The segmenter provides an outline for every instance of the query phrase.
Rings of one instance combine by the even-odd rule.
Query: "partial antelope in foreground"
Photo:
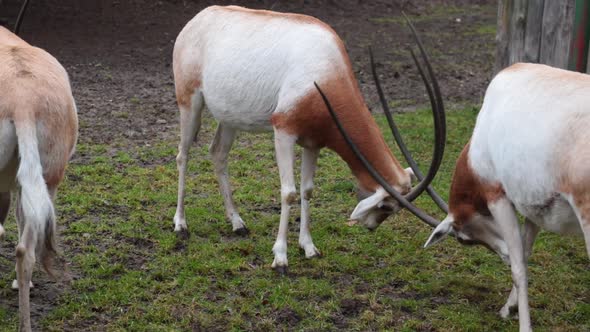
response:
[[[13,286],[19,290],[19,331],[31,331],[29,295],[33,268],[37,257],[47,272],[51,270],[50,265],[56,249],[55,238],[56,227],[53,203],[56,195],[57,187],[63,178],[67,163],[74,150],[77,137],[77,117],[75,104],[71,91],[67,73],[55,58],[43,50],[30,45],[5,28],[0,27],[0,238],[4,232],[3,224],[9,211],[11,192],[16,192],[16,217],[18,222],[19,240],[16,249],[16,265],[17,279]]]
[[[398,203],[368,172],[341,136],[314,85],[315,81],[334,105],[334,109],[363,153],[398,195],[407,194],[407,200],[412,201],[425,190],[438,169],[444,148],[445,135],[443,106],[437,86],[431,100],[434,106],[437,144],[429,174],[415,189],[411,191],[411,171],[404,169],[391,153],[364,102],[342,41],[328,25],[312,17],[231,6],[227,7],[213,6],[200,12],[183,29],[176,40],[173,57],[173,66],[177,99],[180,111],[180,142],[177,163],[179,173],[178,204],[174,218],[175,232],[187,231],[184,209],[185,180],[189,147],[200,130],[202,111],[206,106],[219,123],[210,150],[228,218],[232,222],[233,232],[246,235],[247,229],[234,204],[227,171],[227,157],[237,131],[273,130],[276,155],[281,184],[281,215],[277,239],[272,249],[275,256],[272,267],[283,273],[287,266],[287,233],[290,207],[297,199],[294,175],[294,147],[296,143],[303,147],[301,178],[301,216],[299,244],[309,259],[320,254],[312,240],[309,228],[310,219],[309,204],[313,187],[313,179],[320,148],[327,147],[339,154],[349,166],[358,181],[359,191],[362,198],[350,216],[372,230],[386,218],[400,209]]]
[[[512,309],[518,308],[520,331],[531,331],[527,286],[527,260],[531,254],[534,240],[540,228],[563,234],[584,235],[589,258],[590,249],[590,76],[537,64],[515,64],[499,73],[489,85],[471,140],[463,150],[457,162],[450,192],[448,215],[433,232],[425,246],[438,242],[448,234],[452,234],[462,243],[484,245],[500,255],[511,267],[514,286],[500,314],[505,318],[509,316]],[[517,211],[526,217],[522,235],[518,222]]]

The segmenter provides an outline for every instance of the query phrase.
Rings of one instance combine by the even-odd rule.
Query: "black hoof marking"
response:
[[[323,254],[320,252],[316,252],[313,256],[309,257],[310,259],[319,258],[323,258]]]
[[[281,276],[286,276],[288,272],[288,266],[277,266],[273,269]]]
[[[304,255],[308,259],[322,258],[323,256],[322,252],[316,251],[315,254],[309,257],[306,256],[306,253],[304,249],[303,248],[299,248],[300,253]]]
[[[189,239],[190,235],[188,229],[181,229],[180,231],[176,231],[176,235],[178,240],[180,240],[184,241]]]
[[[251,233],[250,232],[246,227],[244,227],[234,230],[234,232],[236,235],[243,236],[247,236]]]

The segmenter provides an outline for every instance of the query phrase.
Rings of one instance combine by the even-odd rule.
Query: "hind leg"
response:
[[[16,202],[16,217],[18,229],[19,237],[19,239],[21,239],[24,233],[25,223],[24,215],[22,209],[20,195],[20,191],[17,195]],[[17,290],[19,289],[18,276],[18,257],[17,260],[16,270],[17,274],[17,279],[13,280],[12,285],[12,289]],[[29,287],[32,288],[34,287],[32,281],[29,281]]]
[[[24,215],[22,209],[20,197],[20,192],[17,196],[16,207],[16,217],[18,226],[19,234],[19,240],[23,236],[25,227],[25,222]],[[57,186],[53,185],[48,185],[48,192],[52,201],[55,202],[57,191]],[[19,289],[18,276],[18,259],[16,268],[17,274],[17,280],[13,280],[12,285],[12,289],[16,290]],[[29,278],[29,287],[34,289],[34,285],[32,282],[32,278]],[[56,231],[54,228],[53,230],[54,234]],[[33,257],[35,254],[33,251]]]
[[[523,237],[525,256],[525,265],[528,261],[528,259],[532,253],[532,250],[535,239],[540,229],[539,227],[528,219],[525,220]],[[517,289],[514,285],[506,303],[503,307],[500,312],[500,316],[505,319],[510,317],[511,312],[517,309],[518,303],[517,293]]]
[[[35,240],[30,231],[25,230],[16,250],[16,258],[17,262],[16,266],[19,294],[19,331],[31,331],[30,310],[30,290],[32,274],[35,262]]]
[[[230,184],[227,166],[228,161],[227,158],[236,134],[235,129],[225,126],[221,122],[218,126],[214,139],[210,147],[210,153],[214,163],[215,171],[221,193],[223,197],[225,206],[226,216],[232,223],[233,232],[239,235],[247,235],[248,231],[235,206],[232,194],[231,184]]]
[[[13,288],[17,288],[19,292],[19,331],[31,331],[30,308],[30,288],[32,288],[32,273],[36,259],[35,255],[36,243],[36,239],[34,233],[26,223],[21,205],[22,200],[19,198],[17,201],[17,217],[19,232],[19,242],[16,249],[16,271],[17,279],[13,284]]]
[[[305,252],[306,259],[322,255],[321,254],[314,244],[311,235],[309,226],[310,222],[309,200],[311,200],[313,188],[313,179],[317,165],[317,161],[319,154],[319,149],[312,149],[304,148],[302,157],[301,170],[301,182],[300,186],[301,196],[301,213],[300,224],[299,245]]]
[[[587,253],[590,259],[590,193],[585,193],[582,189],[579,193],[574,193],[571,197],[567,197],[577,217],[581,227],[583,234],[585,240]]]
[[[185,190],[185,181],[188,157],[190,146],[195,139],[199,131],[201,124],[201,116],[203,108],[203,98],[201,92],[197,90],[191,100],[191,105],[185,105],[179,104],[180,114],[180,143],[178,149],[178,154],[176,158],[179,176],[178,181],[178,193],[177,208],[174,218],[175,232],[185,232],[188,230],[185,218],[184,204]]]
[[[10,192],[2,192],[4,193],[0,193],[0,238],[3,236],[4,232],[3,224],[4,224],[10,208],[10,203],[11,197]]]
[[[519,331],[531,331],[530,311],[528,297],[528,288],[527,269],[523,239],[515,209],[510,201],[504,196],[489,204],[488,205],[490,212],[499,225],[501,234],[506,242],[510,256],[510,266],[512,274],[513,284],[516,291],[516,300],[518,308],[519,326]]]

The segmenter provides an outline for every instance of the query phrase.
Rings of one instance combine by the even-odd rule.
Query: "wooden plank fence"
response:
[[[590,34],[590,22],[589,18],[590,14],[590,1],[586,0],[576,0],[576,6],[574,24],[574,35],[573,39],[572,50],[570,53],[570,57],[569,66],[571,70],[575,70],[581,72],[587,72],[590,70],[590,66],[588,66],[588,62]]]
[[[589,18],[590,6],[590,0],[499,0],[496,41],[497,43],[495,73],[515,62],[528,62],[543,63],[556,67],[584,72],[590,71],[590,64],[588,60],[590,32],[590,22]]]

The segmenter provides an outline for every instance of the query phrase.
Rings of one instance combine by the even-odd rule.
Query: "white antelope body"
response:
[[[227,156],[238,130],[274,130],[276,156],[281,180],[281,214],[278,236],[273,248],[275,256],[272,266],[282,272],[287,266],[287,229],[290,207],[297,200],[293,171],[295,143],[304,147],[301,176],[301,219],[299,243],[308,258],[319,254],[309,231],[309,202],[313,187],[313,179],[320,148],[327,147],[337,152],[348,164],[359,183],[360,191],[368,196],[355,209],[351,218],[361,220],[366,227],[375,228],[389,215],[394,212],[396,205],[391,198],[373,179],[351,151],[339,133],[313,83],[317,82],[330,98],[337,113],[349,127],[356,142],[367,157],[393,187],[404,194],[411,189],[410,172],[404,170],[388,149],[363,100],[342,41],[330,27],[318,20],[308,16],[247,9],[234,6],[225,7],[213,6],[202,11],[187,24],[177,38],[174,49],[173,64],[177,99],[180,111],[181,140],[177,160],[179,175],[178,204],[174,220],[176,231],[187,230],[184,212],[185,179],[188,148],[200,130],[202,109],[206,106],[219,123],[215,137],[210,149],[226,210],[226,214],[236,233],[247,234],[246,227],[234,204],[227,171]]]
[[[590,132],[590,76],[536,64],[516,64],[500,72],[489,85],[471,140],[458,159],[450,192],[448,216],[435,230],[427,242],[427,246],[440,240],[447,234],[454,233],[460,241],[469,244],[483,244],[499,254],[511,266],[514,286],[507,302],[500,312],[503,317],[508,317],[511,309],[518,308],[521,332],[531,330],[527,290],[527,259],[531,253],[534,240],[540,228],[563,234],[576,234],[584,236],[589,257],[590,253]],[[521,236],[516,210],[526,217],[524,232]]]
[[[9,211],[11,191],[17,191],[17,201],[16,214],[19,231],[19,240],[16,250],[16,261],[17,282],[13,285],[19,288],[19,322],[21,331],[31,331],[29,292],[32,272],[37,255],[46,270],[50,270],[49,264],[55,252],[55,219],[53,203],[58,185],[64,177],[64,172],[69,159],[74,150],[77,134],[77,118],[75,105],[66,71],[53,57],[46,52],[30,45],[5,28],[0,27],[0,238],[4,232],[2,225]]]

